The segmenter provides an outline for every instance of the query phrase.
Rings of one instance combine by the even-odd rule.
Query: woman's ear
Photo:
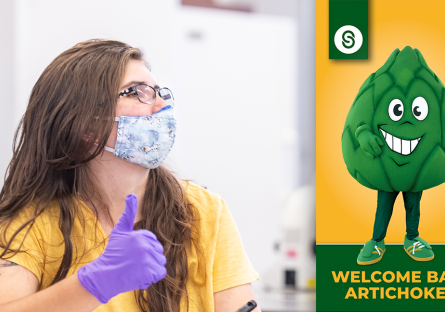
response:
[[[87,135],[88,134],[84,134],[83,139],[85,141],[91,143],[94,139],[94,137],[93,132],[91,132]],[[98,141],[97,137],[96,140],[93,142],[95,143],[99,142]]]

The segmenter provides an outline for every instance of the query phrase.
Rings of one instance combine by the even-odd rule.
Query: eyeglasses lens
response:
[[[168,89],[167,88],[163,88],[159,90],[159,94],[164,101],[165,101],[167,105],[174,106],[174,100],[172,92]]]
[[[144,103],[151,104],[152,104],[155,102],[155,98],[156,96],[155,92],[150,86],[142,85],[138,85],[136,89],[138,94],[139,100]]]

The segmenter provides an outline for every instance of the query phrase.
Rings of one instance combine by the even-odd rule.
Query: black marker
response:
[[[257,303],[253,300],[250,301],[243,306],[238,310],[235,312],[248,312],[252,311],[256,306],[257,308]]]

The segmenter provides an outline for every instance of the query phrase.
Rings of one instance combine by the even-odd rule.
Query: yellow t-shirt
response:
[[[219,196],[193,184],[189,183],[186,190],[188,198],[195,206],[199,213],[197,226],[198,230],[198,244],[204,255],[204,259],[198,255],[194,246],[187,245],[189,276],[187,286],[190,312],[207,311],[214,311],[213,293],[236,286],[249,283],[259,279],[259,275],[252,266],[244,250],[237,227],[225,203]],[[64,250],[63,238],[58,224],[60,211],[58,204],[55,200],[36,221],[29,231],[21,249],[29,253],[19,253],[8,260],[16,263],[26,268],[35,274],[39,281],[39,291],[47,288],[56,274],[62,258]],[[82,211],[85,217],[85,225],[81,225],[80,219],[76,217],[72,234],[73,250],[73,263],[76,263],[84,251],[84,246],[86,252],[80,263],[72,266],[69,271],[68,276],[76,273],[79,268],[101,255],[105,248],[105,244],[101,242],[105,234],[99,222],[97,222],[97,243],[94,236],[95,224],[97,220],[91,211],[84,203],[80,203]],[[139,311],[135,300],[134,291],[117,295],[106,304],[100,306],[95,311],[106,312]],[[7,232],[8,240],[18,227],[31,217],[31,209],[25,209],[16,220],[12,223]],[[23,240],[24,235],[29,225],[15,237],[12,247],[17,249]],[[184,297],[181,303],[181,311],[186,311],[186,302]],[[87,239],[83,239],[83,228]],[[0,236],[5,229],[0,229]],[[47,256],[44,264],[43,255]],[[204,267],[207,274],[204,274]]]

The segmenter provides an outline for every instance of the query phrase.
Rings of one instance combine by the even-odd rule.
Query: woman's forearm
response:
[[[250,300],[256,300],[251,284],[250,283],[237,286],[220,291],[214,293],[214,303],[216,312],[235,312],[243,306]],[[261,312],[259,305],[251,312]]]
[[[5,312],[27,312],[31,311],[36,312],[91,312],[102,304],[82,286],[77,278],[77,274],[73,274],[73,275],[55,284],[50,287],[29,296],[0,305],[0,311]]]

